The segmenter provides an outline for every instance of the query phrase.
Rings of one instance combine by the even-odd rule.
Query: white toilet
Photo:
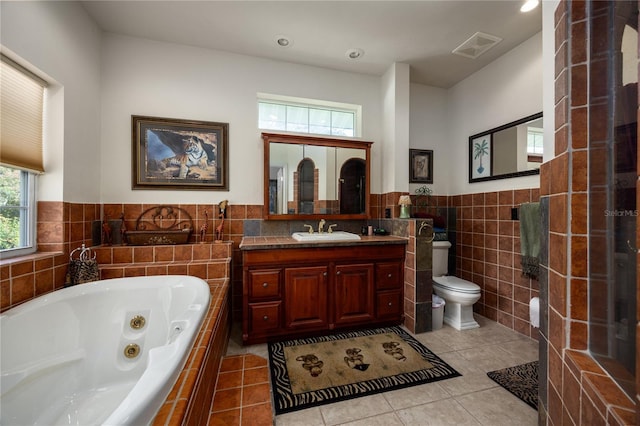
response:
[[[436,294],[446,300],[445,301],[444,323],[449,325],[458,330],[464,330],[480,327],[473,317],[473,304],[477,302],[480,298],[480,287],[474,283],[452,276],[445,275],[448,269],[448,251],[452,244],[448,241],[433,241],[433,289]]]

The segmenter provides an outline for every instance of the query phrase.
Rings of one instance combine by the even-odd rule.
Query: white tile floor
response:
[[[458,371],[463,376],[442,381],[416,386],[275,416],[276,426],[299,425],[303,426],[356,425],[370,426],[419,425],[460,425],[521,426],[538,425],[538,412],[527,405],[487,377],[486,372],[538,360],[538,342],[476,314],[476,319],[482,327],[472,330],[458,331],[446,325],[439,330],[413,336]],[[267,344],[242,347],[239,330],[235,326],[226,355],[252,353],[268,359]]]

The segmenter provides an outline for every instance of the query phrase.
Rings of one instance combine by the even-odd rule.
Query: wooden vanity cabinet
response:
[[[379,245],[356,245],[350,246],[295,247],[243,250],[243,341],[248,344],[306,336],[334,330],[397,324],[403,321],[403,293],[405,244]]]

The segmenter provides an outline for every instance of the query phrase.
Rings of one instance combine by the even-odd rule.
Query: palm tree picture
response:
[[[482,160],[485,155],[489,156],[489,147],[487,139],[483,138],[482,142],[474,142],[474,159],[479,160],[479,166],[477,169],[478,174],[482,174],[485,169],[484,169]]]

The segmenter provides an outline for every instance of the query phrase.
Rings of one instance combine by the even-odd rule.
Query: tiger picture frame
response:
[[[229,153],[229,123],[166,118],[132,115],[132,189],[197,190],[229,190],[229,169],[228,165]]]

